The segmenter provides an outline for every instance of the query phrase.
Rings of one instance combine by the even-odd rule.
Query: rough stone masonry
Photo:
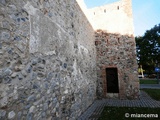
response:
[[[123,89],[124,92],[120,92],[119,97],[121,97],[121,93],[126,99],[132,95],[131,99],[137,98],[138,85],[136,73],[135,46],[134,39],[131,40],[129,36],[119,37],[125,45],[121,50],[122,54],[118,52],[116,54],[114,50],[112,50],[102,42],[95,45],[95,41],[103,41],[103,37],[101,37],[103,30],[95,33],[94,24],[92,23],[89,15],[83,12],[84,10],[79,0],[70,0],[66,1],[62,0],[0,0],[0,120],[54,120],[74,120],[84,112],[89,105],[91,105],[96,98],[104,93],[106,88],[100,85],[104,85],[99,77],[99,73],[98,66],[104,61],[98,60],[101,58],[98,49],[100,44],[103,49],[107,48],[112,52],[110,53],[106,52],[102,59],[108,59],[102,64],[107,67],[111,59],[114,64],[117,61],[113,58],[115,54],[123,58],[118,61],[121,61],[120,67],[126,66],[120,70],[119,74],[123,73],[121,78],[118,79],[121,81],[125,81],[124,84],[118,84],[126,86]],[[131,94],[127,94],[127,84],[132,93]],[[102,90],[101,94],[99,92],[98,85]],[[109,39],[113,45],[114,39]],[[108,36],[114,37],[115,33]],[[124,73],[121,71],[127,71]],[[128,50],[128,52],[123,52]]]
[[[118,0],[120,1],[114,3],[90,9],[87,16],[92,25],[95,30],[95,41],[97,57],[96,56],[97,68],[97,97],[101,98],[104,97],[112,97],[123,99],[134,99],[138,98],[139,94],[139,85],[137,69],[136,52],[136,46],[134,36],[133,22],[132,11],[132,0]],[[118,84],[117,86],[118,92],[114,92],[109,91],[109,87],[116,87],[114,78],[116,78],[114,73],[109,73],[109,71],[107,75],[107,69],[116,69],[117,71]],[[110,77],[112,79],[109,81]]]

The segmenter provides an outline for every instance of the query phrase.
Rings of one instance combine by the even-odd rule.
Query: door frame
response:
[[[119,92],[119,85],[118,75],[118,71],[117,67],[111,67],[113,68],[109,67],[111,68],[106,68],[106,83],[107,87],[108,87],[107,81],[109,84],[109,79],[108,81],[107,76],[108,72],[107,74],[107,69],[110,70],[108,69],[113,69],[115,73],[113,74],[116,74],[116,83],[117,81],[116,86],[118,88],[116,88],[118,91],[118,92],[114,92],[113,93],[114,94],[118,94]],[[108,92],[106,93],[111,93],[113,92]],[[108,88],[107,88],[107,89],[108,89]]]
[[[117,69],[118,79],[118,83],[119,93],[117,93],[119,96],[120,92],[120,85],[119,76],[120,78],[119,74],[119,70],[117,66],[113,65],[107,66],[108,65],[103,65],[102,68],[102,74],[103,88],[103,94],[104,98],[107,97],[107,86],[106,73],[106,68],[116,68]]]

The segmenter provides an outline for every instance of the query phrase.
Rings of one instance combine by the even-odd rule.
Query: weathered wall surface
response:
[[[131,0],[120,0],[120,1],[106,5],[89,9],[90,14],[88,14],[88,15],[93,26],[95,30],[99,29],[103,30],[107,30],[108,33],[114,33],[124,35],[133,35],[134,33],[133,24],[132,9]]]
[[[28,119],[26,120],[36,119],[40,120],[49,119],[47,120],[55,119],[63,120],[72,119],[74,120],[92,103],[96,96],[96,54],[94,46],[94,32],[91,26],[75,0],[66,1],[58,0],[37,0],[33,1],[29,0],[25,1],[19,0],[14,0],[10,1],[6,0],[1,0],[0,3],[0,73],[0,119],[14,119],[19,120]]]
[[[97,93],[98,97],[118,97],[122,99],[134,99],[138,98],[139,94],[139,86],[137,69],[136,52],[136,46],[134,36],[133,26],[132,9],[131,0],[118,0],[120,1],[114,3],[94,8],[90,9],[89,8],[90,16],[88,13],[88,17],[91,22],[92,25],[97,32],[95,34],[96,38],[95,43],[96,43],[97,57],[97,80],[98,84],[97,89]],[[118,72],[118,79],[119,93],[111,93],[111,94],[107,92],[107,77],[106,68],[117,68]]]
[[[121,99],[137,99],[139,96],[139,85],[137,69],[136,52],[135,42],[134,37],[115,34],[109,33],[101,30],[97,30],[96,34],[95,32],[96,39],[97,59],[97,76],[98,84],[97,89],[98,97],[117,97]],[[118,72],[118,81],[119,91],[118,95],[116,94],[108,94],[107,91],[107,85],[106,72],[106,68],[117,68]]]

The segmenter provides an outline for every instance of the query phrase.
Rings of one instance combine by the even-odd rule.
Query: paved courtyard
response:
[[[143,91],[140,91],[140,96],[139,100],[122,100],[112,99],[108,99],[96,100],[82,115],[77,119],[80,120],[97,120],[100,115],[102,111],[105,106],[120,106],[124,107],[122,106],[131,107],[149,107],[153,108],[156,107],[160,107],[160,101],[158,101],[154,100]]]

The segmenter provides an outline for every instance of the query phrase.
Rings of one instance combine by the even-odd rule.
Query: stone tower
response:
[[[109,33],[117,33],[123,35],[133,35],[134,33],[133,24],[132,11],[132,7],[131,0],[120,0],[120,1],[109,4],[103,6],[97,7],[90,9],[89,10],[90,13],[89,18],[93,27],[95,30],[100,29],[105,30]]]
[[[135,53],[136,46],[134,37],[132,11],[132,7],[131,0],[122,0],[117,2],[110,4],[90,9],[92,22],[91,20],[91,22],[95,30],[97,31],[95,37],[95,43],[97,51],[97,81],[98,85],[97,90],[97,96],[102,97],[114,97],[122,99],[133,99],[138,98],[139,90],[139,86],[137,70],[136,51]]]

